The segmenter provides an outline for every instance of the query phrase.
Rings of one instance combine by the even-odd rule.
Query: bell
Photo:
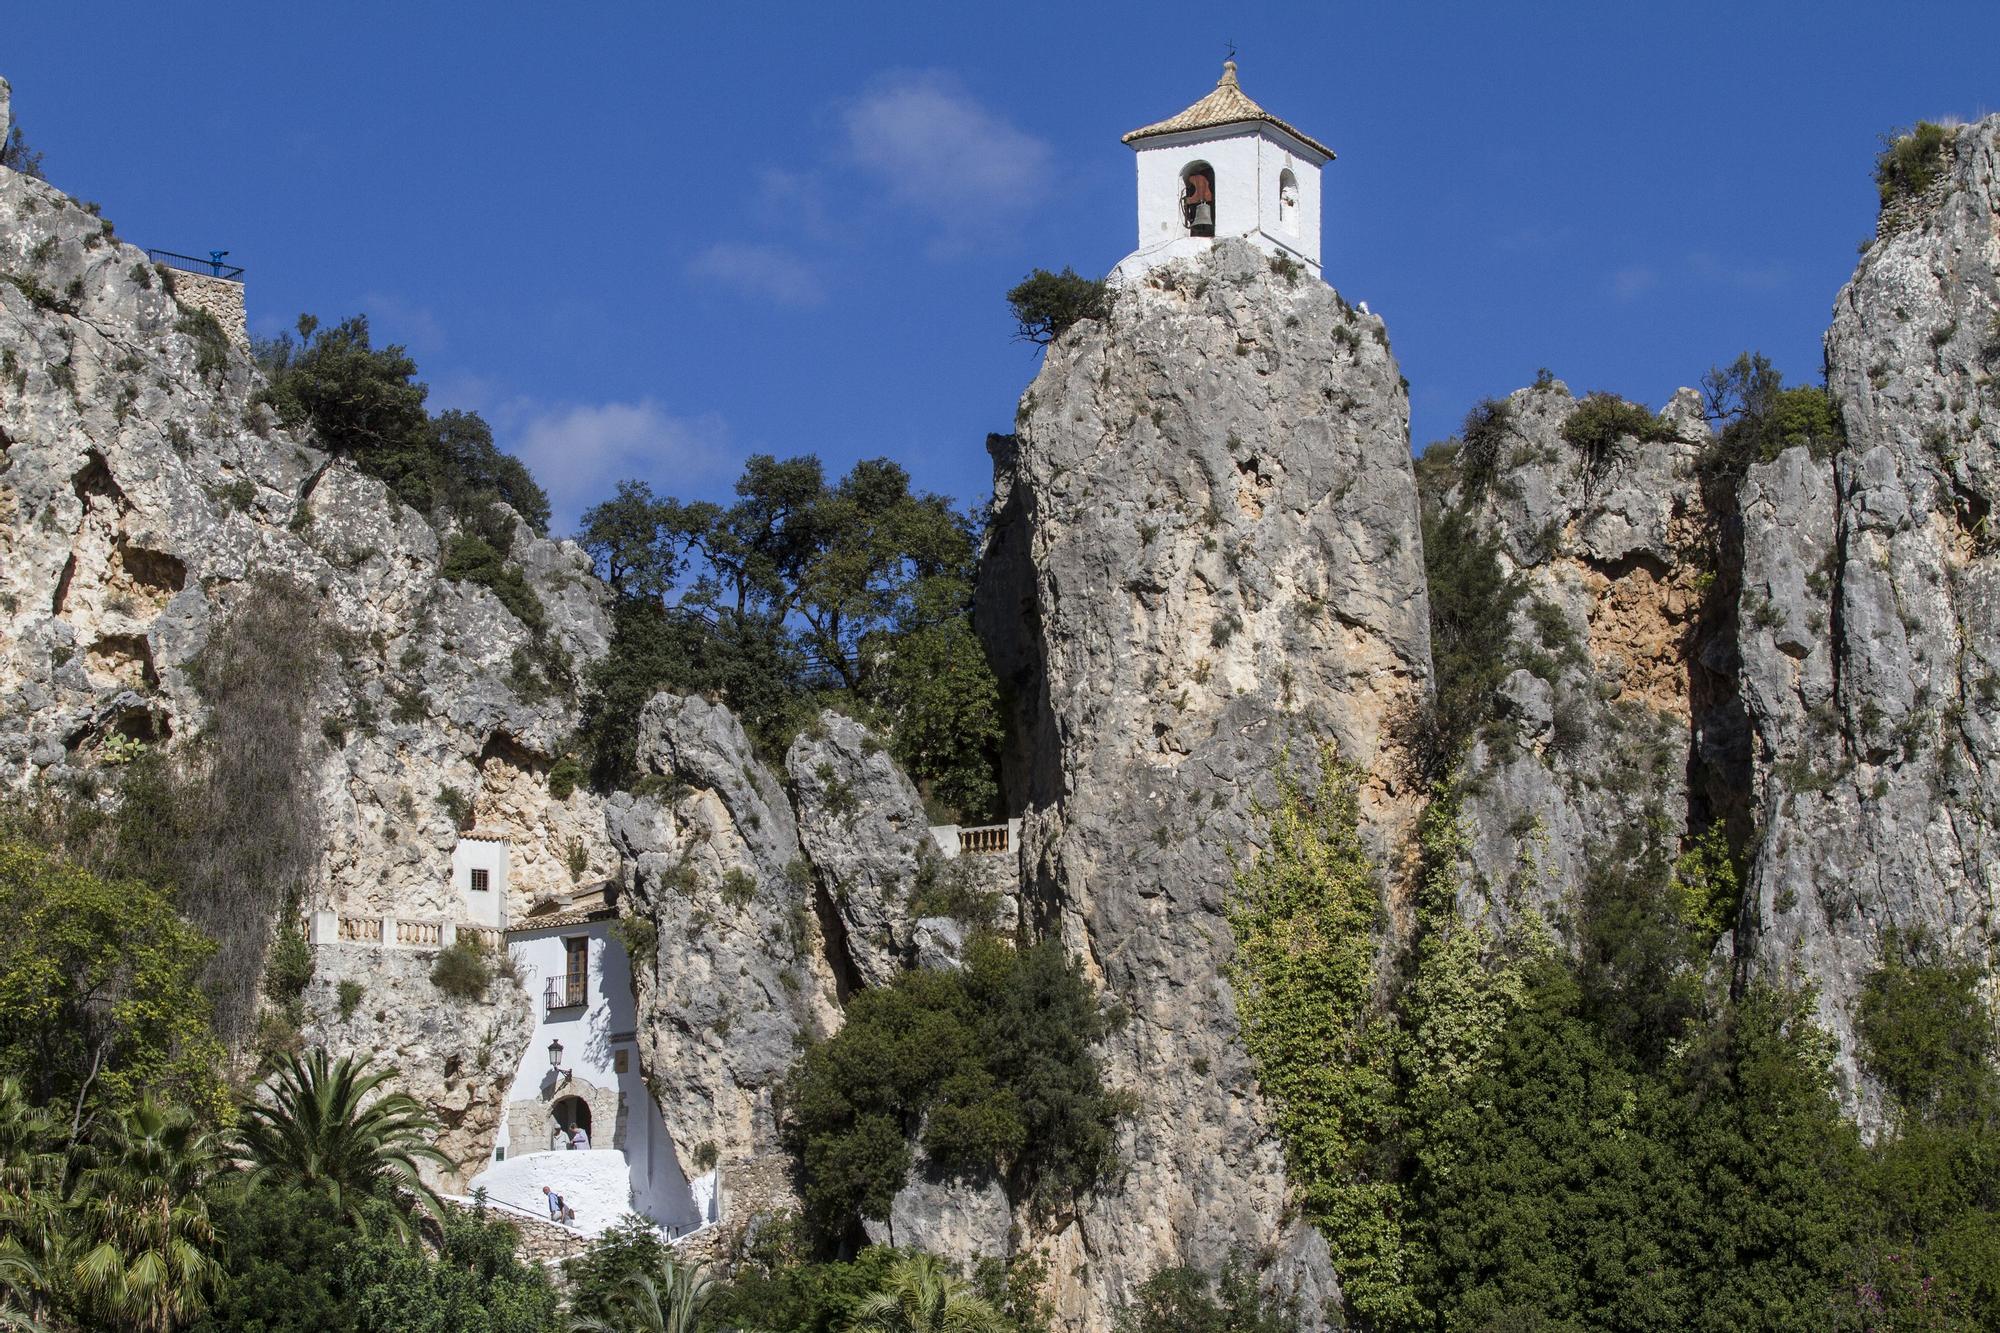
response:
[[[1193,213],[1193,227],[1198,230],[1204,228],[1213,228],[1213,216],[1212,207],[1209,203],[1203,202],[1195,205]]]

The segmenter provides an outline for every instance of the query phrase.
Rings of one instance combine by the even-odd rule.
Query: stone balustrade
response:
[[[930,827],[930,833],[939,851],[949,860],[964,855],[1006,855],[1018,852],[1021,821],[1017,818],[1001,824],[977,826],[942,825]]]
[[[308,941],[314,945],[336,943],[435,951],[451,946],[462,936],[476,937],[492,953],[505,946],[501,929],[435,917],[400,917],[388,914],[338,912],[320,909],[311,913],[308,924]]]

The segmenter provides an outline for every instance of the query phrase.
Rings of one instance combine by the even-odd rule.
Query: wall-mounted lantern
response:
[[[563,1044],[559,1039],[555,1039],[550,1042],[549,1047],[550,1066],[553,1071],[560,1072],[563,1049]]]

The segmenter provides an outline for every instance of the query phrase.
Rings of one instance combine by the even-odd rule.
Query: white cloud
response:
[[[1721,258],[1709,252],[1697,252],[1689,256],[1688,267],[1699,278],[1748,291],[1771,291],[1783,285],[1788,277],[1787,269],[1780,263],[1759,264]]]
[[[738,242],[717,242],[694,256],[687,266],[690,275],[717,282],[783,305],[808,306],[820,304],[826,295],[824,282],[814,267],[784,246]]]
[[[517,400],[492,411],[499,444],[524,462],[551,497],[555,532],[573,532],[582,510],[612,495],[617,482],[627,479],[649,480],[663,493],[687,496],[733,471],[736,460],[726,449],[727,425],[713,414],[690,418],[672,416],[650,398],[635,402],[553,405]]]
[[[933,71],[886,76],[844,110],[845,157],[876,178],[889,198],[918,212],[940,229],[935,244],[948,250],[999,227],[1016,225],[1050,189],[1051,147],[982,105],[949,75]]]
[[[393,294],[378,291],[364,294],[358,303],[369,319],[371,340],[377,346],[394,343],[403,345],[419,354],[435,353],[445,347],[447,339],[443,324],[429,308]]]
[[[1658,275],[1653,269],[1643,266],[1633,266],[1617,271],[1611,278],[1611,289],[1615,297],[1622,301],[1633,301],[1658,285]]]

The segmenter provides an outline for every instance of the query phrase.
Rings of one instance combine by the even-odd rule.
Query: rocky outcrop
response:
[[[1834,458],[1816,458],[1800,447],[1752,469],[1743,489],[1742,689],[1755,728],[1760,841],[1746,912],[1745,944],[1757,969],[1817,986],[1821,1018],[1839,1038],[1849,1085],[1859,1087],[1852,1005],[1889,929],[1923,930],[1944,947],[1979,958],[1989,953],[1996,899],[2000,661],[2000,569],[1990,517],[2000,489],[2000,177],[2000,117],[1958,130],[1945,183],[1869,249],[1838,299],[1827,341],[1828,384],[1845,420],[1848,443]],[[1862,1109],[1873,1118],[1872,1098],[1861,1088]]]
[[[471,1001],[446,995],[431,981],[432,956],[412,950],[392,950],[337,943],[317,950],[315,976],[302,997],[313,1038],[334,1050],[369,1056],[404,1071],[400,1085],[420,1096],[438,1123],[437,1147],[460,1166],[437,1176],[437,1185],[446,1192],[462,1192],[473,1175],[485,1165],[504,1110],[505,1097],[534,1021],[529,1000],[510,974],[493,976],[481,998]]]
[[[1308,764],[1320,739],[1368,770],[1366,829],[1395,892],[1416,795],[1398,784],[1392,724],[1420,701],[1428,684],[1428,630],[1404,391],[1381,322],[1352,308],[1322,283],[1277,272],[1251,247],[1222,242],[1199,268],[1164,267],[1119,293],[1107,320],[1079,325],[1056,343],[1020,405],[1017,439],[996,439],[996,518],[980,586],[981,628],[1022,707],[1013,795],[1025,806],[1023,853],[1031,916],[1066,942],[1130,1019],[1106,1049],[1109,1079],[1141,1099],[1120,1146],[1127,1171],[1045,1241],[1054,1271],[1078,1275],[1056,1293],[1063,1317],[1096,1329],[1152,1270],[1181,1262],[1217,1267],[1235,1250],[1272,1257],[1271,1279],[1317,1297],[1331,1288],[1325,1243],[1288,1208],[1281,1151],[1266,1123],[1222,973],[1232,947],[1224,912],[1234,857],[1251,853],[1281,764]]]
[[[314,606],[332,668],[319,683],[270,685],[314,690],[305,781],[323,821],[324,851],[303,906],[432,920],[457,914],[448,878],[450,851],[471,812],[503,818],[544,870],[581,838],[589,871],[610,864],[600,805],[586,793],[557,804],[539,778],[576,724],[577,702],[568,690],[522,689],[515,667],[522,654],[545,646],[582,666],[607,643],[609,616],[584,552],[517,528],[512,552],[547,611],[546,646],[484,587],[440,578],[441,534],[378,483],[278,427],[255,396],[263,381],[253,363],[176,304],[169,274],[117,239],[109,223],[41,181],[0,169],[0,786],[18,790],[38,782],[95,791],[133,745],[171,745],[203,730],[208,708],[189,665],[220,626],[245,606],[262,579]],[[315,1003],[306,1036],[340,1050],[405,1051],[404,1086],[451,1118],[464,1100],[469,1072],[505,1011],[500,997],[446,1022],[428,990],[429,953],[374,950],[382,988],[398,993],[389,1022],[415,1025],[392,1033],[332,1019]],[[446,1140],[466,1164],[484,1157],[491,1125],[469,1110]],[[370,984],[351,958],[327,973]]]
[[[1496,403],[1473,444],[1460,444],[1430,501],[1440,512],[1457,511],[1521,591],[1508,621],[1504,659],[1510,664],[1460,770],[1460,916],[1504,931],[1526,910],[1568,931],[1592,873],[1670,862],[1686,838],[1741,807],[1747,734],[1734,688],[1730,624],[1715,571],[1723,549],[1722,519],[1710,511],[1698,465],[1711,440],[1698,393],[1682,389],[1644,433],[1628,429],[1596,447],[1582,447],[1562,434],[1581,406],[1561,381],[1548,380]]]
[[[884,985],[911,962],[915,946],[914,899],[923,880],[937,873],[938,853],[929,835],[921,798],[880,742],[855,720],[828,710],[794,741],[785,762],[798,808],[800,838],[841,922],[841,946],[858,980],[869,986]]]
[[[804,1039],[838,1027],[837,984],[828,962],[812,870],[803,857],[793,813],[779,782],[755,755],[741,725],[725,708],[700,698],[660,695],[641,714],[637,756],[649,779],[610,800],[608,815],[613,839],[631,869],[629,901],[623,910],[653,942],[634,951],[641,1057],[683,1162],[716,1156],[727,1184],[740,1166],[779,1152],[773,1093]]]

